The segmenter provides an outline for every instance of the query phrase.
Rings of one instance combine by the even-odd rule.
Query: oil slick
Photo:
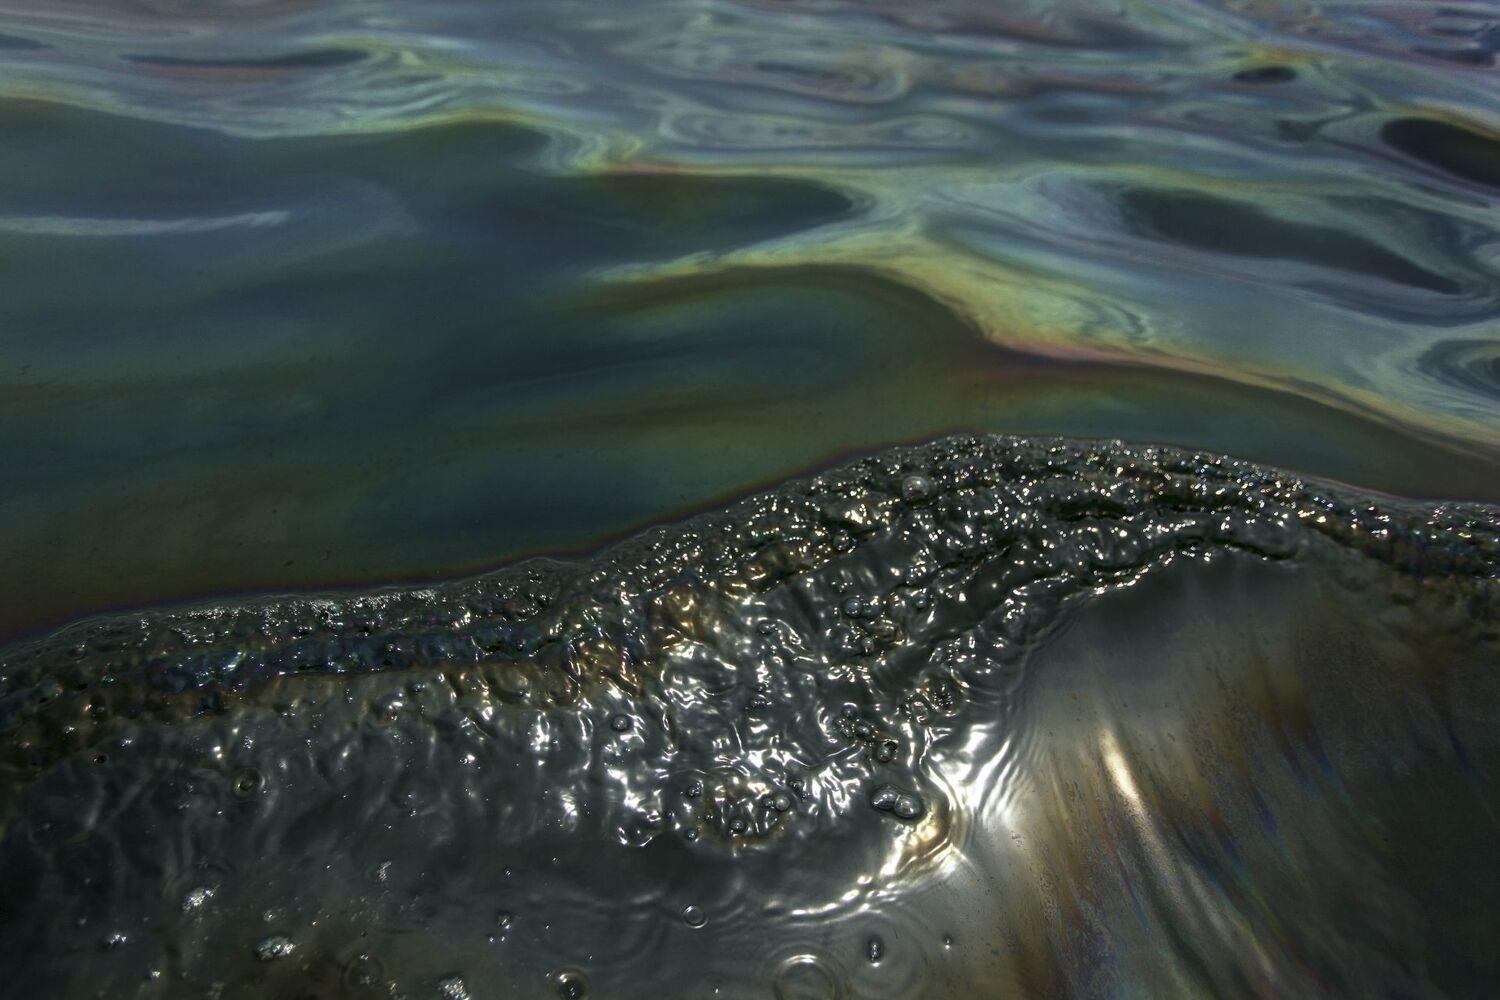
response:
[[[862,0],[504,0],[494,3],[364,0],[0,2],[0,466],[11,471],[0,494],[0,997],[478,997],[1471,996],[1500,981],[1499,729],[1500,471],[1500,34],[1491,8],[1208,0],[887,3]]]
[[[72,1],[0,5],[0,183],[0,465],[36,470],[0,494],[19,572],[0,577],[0,636],[35,633],[90,612],[231,594],[451,578],[531,552],[590,547],[681,511],[700,510],[860,450],[962,430],[1112,436],[1201,447],[1398,494],[1500,500],[1500,387],[1495,370],[1500,254],[1495,203],[1500,143],[1493,12],[1485,8],[1144,0],[899,5],[842,0],[442,3]]]
[[[8,651],[0,661],[1,954],[11,995],[883,997],[1001,995],[1462,995],[1493,981],[1500,884],[1487,860],[1500,845],[1496,806],[1500,516],[1492,507],[1383,500],[1210,454],[1106,443],[973,436],[879,454],[572,562],[545,560],[426,589],[213,606],[85,623]]]

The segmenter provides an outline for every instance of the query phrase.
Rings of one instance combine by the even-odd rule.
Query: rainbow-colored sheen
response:
[[[819,0],[224,2],[68,0],[0,6],[0,465],[12,471],[0,496],[10,555],[0,579],[0,637],[99,611],[216,594],[436,578],[495,565],[530,551],[583,548],[855,452],[959,429],[1116,437],[1202,446],[1392,493],[1500,498],[1500,109],[1491,24],[1482,8],[1167,0],[889,3]]]

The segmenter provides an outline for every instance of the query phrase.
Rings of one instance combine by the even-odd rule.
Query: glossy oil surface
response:
[[[1495,978],[1497,807],[1500,518],[1492,507],[1384,502],[1210,455],[1111,445],[980,437],[886,453],[619,545],[589,562],[538,561],[430,589],[216,606],[80,625],[0,659],[1,956],[15,996],[711,996],[758,997],[1479,995]]]
[[[438,579],[495,566],[523,553],[581,549],[864,450],[958,430],[1107,436],[1205,447],[1391,493],[1495,499],[1499,459],[1496,24],[1486,5],[1114,3],[637,2],[67,2],[0,6],[0,458],[8,556],[0,570],[0,635],[32,633],[91,612],[227,594]]]
[[[1494,990],[1500,911],[1500,630],[1500,126],[1495,12],[1484,4],[1099,2],[496,2],[0,2],[0,997],[779,997],[1479,996]]]

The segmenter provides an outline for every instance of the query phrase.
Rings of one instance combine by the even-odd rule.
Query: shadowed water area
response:
[[[0,893],[0,997],[434,997],[1479,996],[1500,983],[1500,724],[1500,20],[1491,4],[674,0],[390,3],[383,0],[0,2]]]

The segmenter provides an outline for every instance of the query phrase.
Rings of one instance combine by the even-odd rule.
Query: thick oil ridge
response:
[[[1500,975],[1492,943],[1500,920],[1500,725],[1500,512],[1482,505],[1409,503],[1297,478],[1220,456],[1152,446],[995,436],[889,450],[676,525],[655,528],[587,561],[538,560],[433,588],[192,608],[82,623],[0,655],[0,995],[22,997],[774,997],[1466,995]]]

